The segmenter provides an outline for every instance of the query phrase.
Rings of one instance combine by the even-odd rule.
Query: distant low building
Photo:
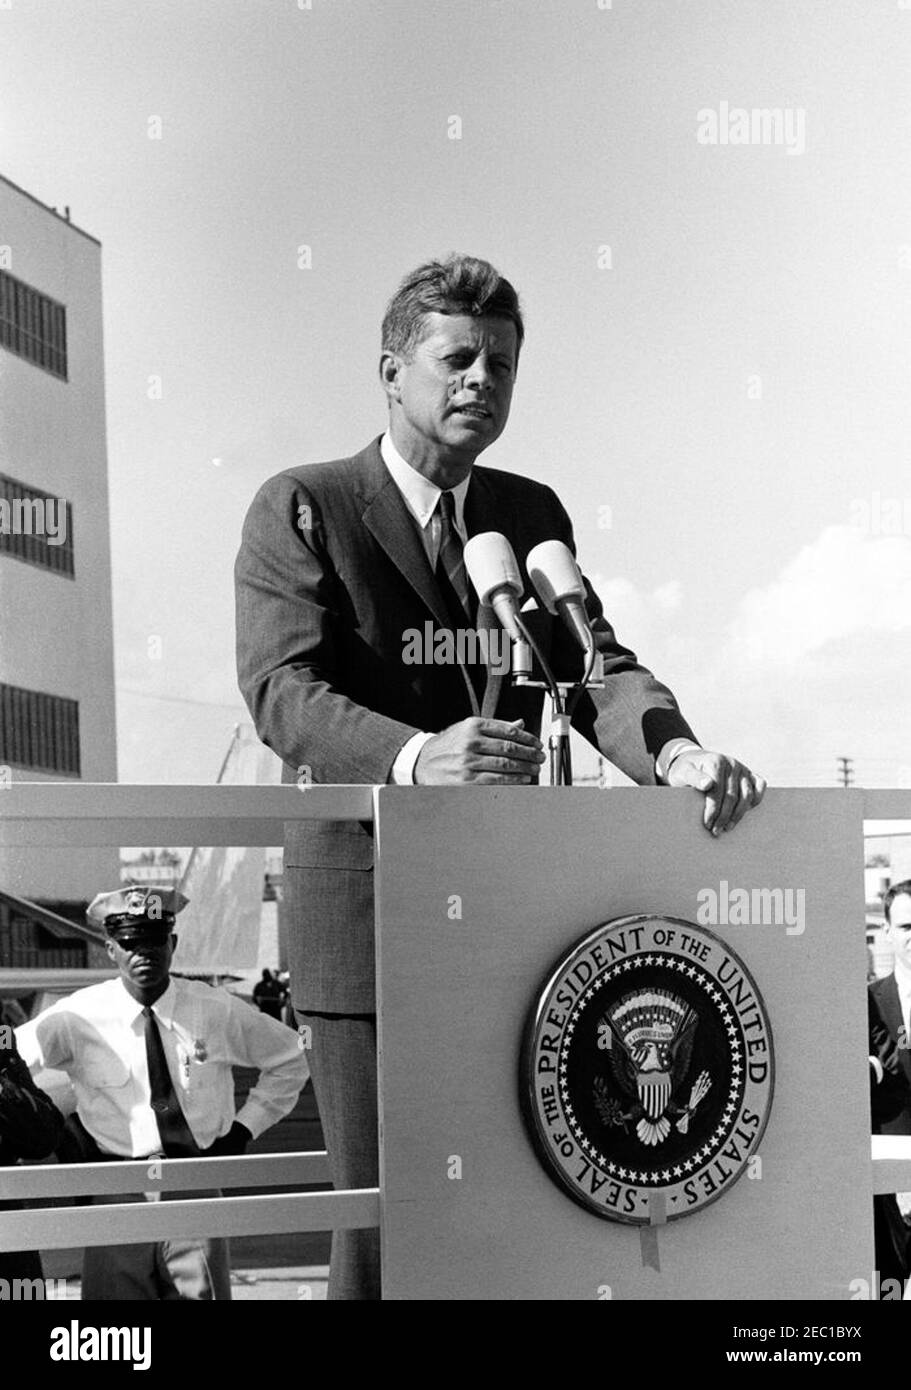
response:
[[[868,910],[881,912],[882,898],[892,884],[911,878],[911,833],[894,833],[867,837],[865,841],[865,894]]]
[[[911,834],[897,833],[866,838],[865,844],[865,887],[867,942],[871,953],[873,973],[879,978],[889,974],[893,968],[893,952],[883,930],[884,923],[883,900],[890,887],[894,884],[911,878]]]
[[[120,867],[120,882],[141,884],[145,883],[176,884],[180,882],[187,855],[168,849],[146,850],[137,856],[122,859]]]

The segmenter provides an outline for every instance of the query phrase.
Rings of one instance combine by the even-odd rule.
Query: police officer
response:
[[[104,926],[108,954],[119,978],[86,988],[57,1003],[17,1031],[21,1053],[33,1071],[50,1067],[67,1072],[76,1093],[76,1116],[86,1159],[180,1158],[243,1153],[250,1141],[291,1111],[309,1072],[296,1035],[237,997],[202,982],[171,977],[170,968],[177,940],[172,928],[187,900],[173,889],[160,885],[123,889],[97,896],[88,908],[88,921]],[[225,1299],[231,1297],[227,1242],[221,1239],[174,1239],[152,1244],[88,1248],[84,1257],[83,1299]],[[255,1067],[260,1074],[239,1114],[235,1114],[232,1066]]]

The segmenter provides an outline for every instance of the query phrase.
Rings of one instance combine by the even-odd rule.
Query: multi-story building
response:
[[[102,321],[101,246],[96,239],[0,175],[0,781],[116,781],[115,706]],[[41,904],[77,921],[90,895],[119,881],[118,847],[52,851],[39,846],[0,852],[0,891]],[[35,920],[36,939],[48,926]]]

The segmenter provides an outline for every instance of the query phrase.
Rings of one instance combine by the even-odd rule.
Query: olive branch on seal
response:
[[[627,1118],[620,1103],[610,1095],[608,1086],[603,1078],[597,1077],[594,1083],[594,1101],[599,1117],[604,1124],[623,1128],[624,1134],[628,1132]]]

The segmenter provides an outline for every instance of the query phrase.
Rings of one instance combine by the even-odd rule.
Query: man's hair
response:
[[[883,908],[887,923],[890,922],[891,907],[894,900],[898,897],[903,895],[911,897],[911,879],[906,879],[891,886],[886,893],[883,900]]]
[[[404,278],[387,306],[382,325],[382,349],[408,358],[422,338],[425,316],[432,312],[454,315],[492,315],[510,320],[516,327],[518,351],[524,339],[524,326],[518,296],[512,284],[488,262],[478,258],[452,253],[443,260],[430,261],[416,268]]]

